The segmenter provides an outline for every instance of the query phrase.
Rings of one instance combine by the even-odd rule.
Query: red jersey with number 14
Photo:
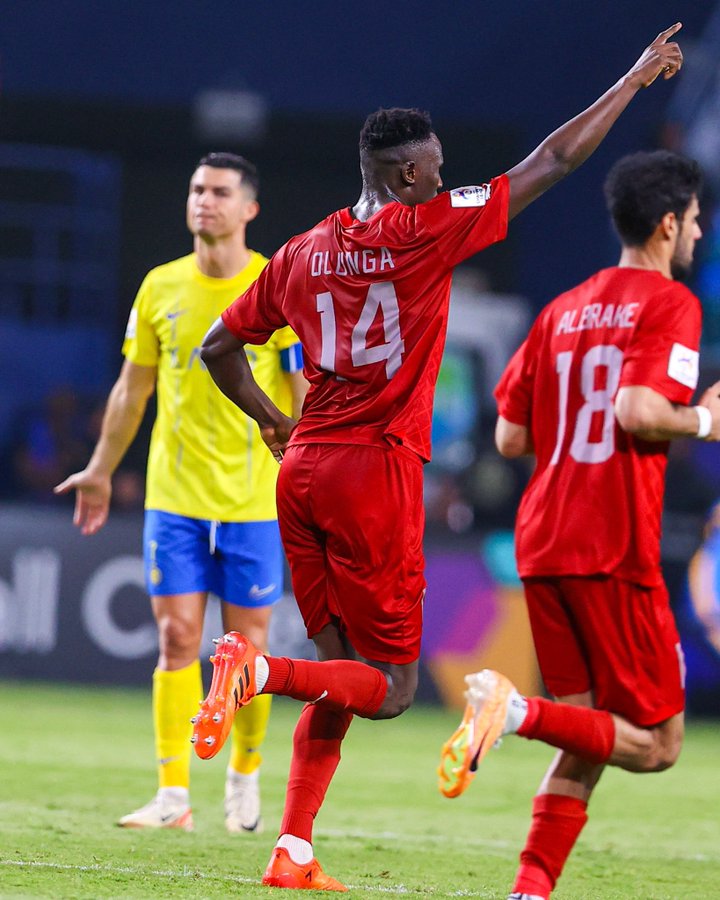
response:
[[[384,444],[391,438],[429,460],[433,395],[445,340],[452,267],[506,235],[510,186],[504,174],[489,184],[455,189],[413,207],[390,202],[365,222],[354,219],[347,208],[332,214],[309,231],[292,239],[275,254],[257,281],[222,314],[225,325],[239,340],[262,345],[275,330],[290,324],[302,342],[306,375],[311,383],[301,419],[293,433],[291,444],[314,442]]]
[[[701,313],[699,301],[688,289],[656,272],[630,268],[613,268],[602,271],[549,304],[538,317],[526,341],[511,360],[495,391],[500,415],[511,422],[530,428],[536,456],[536,469],[522,499],[516,523],[516,551],[520,576],[589,575],[612,574],[649,587],[660,582],[660,527],[668,442],[646,442],[622,431],[615,419],[613,401],[621,386],[648,386],[673,402],[688,404],[697,385]]]

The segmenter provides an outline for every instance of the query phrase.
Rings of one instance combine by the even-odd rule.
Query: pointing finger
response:
[[[682,23],[678,22],[659,34],[653,43],[653,45],[661,44],[665,43],[682,28]]]

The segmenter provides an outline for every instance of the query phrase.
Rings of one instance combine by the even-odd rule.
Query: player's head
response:
[[[365,185],[371,188],[387,187],[401,202],[411,206],[432,199],[442,187],[440,171],[443,161],[441,144],[434,132],[429,114],[416,108],[381,108],[368,116],[360,133],[359,145],[361,170]]]
[[[187,224],[192,234],[209,242],[233,235],[244,234],[244,226],[258,215],[259,209],[257,198],[259,187],[259,180],[256,167],[242,156],[224,152],[209,153],[200,159],[190,181],[187,205]]]
[[[638,152],[622,158],[609,170],[604,189],[608,208],[623,247],[643,247],[653,238],[670,242],[668,246],[672,253],[671,266],[673,277],[680,278],[688,273],[692,262],[695,243],[702,236],[698,222],[699,208],[698,199],[702,183],[700,167],[696,162],[669,151]]]

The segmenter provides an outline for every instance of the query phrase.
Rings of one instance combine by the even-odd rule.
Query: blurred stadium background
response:
[[[245,154],[260,167],[262,213],[249,230],[249,245],[267,254],[335,208],[355,201],[359,188],[356,136],[366,114],[382,104],[429,108],[445,149],[444,183],[454,186],[486,180],[518,162],[547,132],[587,105],[629,67],[658,31],[681,17],[686,65],[680,77],[637,98],[592,160],[514,222],[508,240],[458,270],[447,351],[440,379],[434,428],[435,457],[426,474],[428,590],[421,698],[458,704],[462,673],[486,664],[502,667],[527,691],[538,684],[513,558],[512,530],[515,505],[529,472],[525,463],[503,461],[492,451],[493,383],[537,310],[558,292],[617,259],[617,248],[603,208],[601,184],[609,165],[623,153],[665,145],[697,157],[707,173],[703,239],[693,286],[702,299],[706,314],[703,383],[716,379],[720,361],[720,5],[642,0],[584,5],[568,0],[397,4],[332,2],[255,4],[170,2],[102,4],[85,0],[21,2],[3,22],[0,135],[0,677],[148,686],[155,659],[155,631],[143,589],[140,545],[147,422],[116,477],[114,514],[101,535],[83,540],[71,526],[71,501],[54,499],[50,487],[85,463],[96,436],[104,398],[119,369],[122,331],[135,292],[148,268],[190,251],[183,215],[187,182],[197,158],[213,149]],[[720,626],[713,507],[720,494],[720,455],[715,445],[687,442],[674,448],[669,474],[663,555],[689,658],[689,707],[694,714],[720,715]],[[289,596],[274,619],[274,652],[310,653]],[[694,592],[688,593],[688,566],[694,557]]]

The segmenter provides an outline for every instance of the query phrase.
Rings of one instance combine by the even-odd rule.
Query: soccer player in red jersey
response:
[[[340,757],[340,747],[354,714],[375,719],[395,717],[409,707],[416,691],[424,590],[422,464],[429,459],[433,393],[444,345],[452,267],[506,235],[507,221],[580,164],[595,149],[638,90],[661,76],[673,77],[683,61],[674,37],[679,23],[659,35],[630,70],[593,105],[553,133],[524,161],[489,183],[441,193],[442,148],[427,114],[414,109],[380,110],[367,118],[359,139],[363,189],[356,205],[338,211],[279,249],[253,288],[237,299],[208,332],[201,352],[213,378],[231,400],[258,422],[264,440],[282,464],[278,486],[278,513],[296,598],[319,658],[318,662],[264,657],[241,635],[230,633],[218,643],[212,687],[195,721],[194,744],[200,757],[213,756],[225,740],[236,708],[258,692],[278,693],[307,701],[296,729],[286,803],[279,839],[263,880],[275,886],[345,890],[321,871],[312,851],[312,826]],[[291,323],[304,347],[305,371],[311,385],[299,424],[280,413],[254,382],[242,345],[264,343],[278,327]]]
[[[561,702],[521,697],[504,677],[488,670],[468,677],[468,705],[463,722],[444,748],[440,771],[442,793],[456,797],[469,783],[480,759],[502,733],[514,732],[560,748],[535,797],[532,823],[511,898],[547,899],[586,820],[588,799],[607,763],[635,772],[662,771],[675,763],[683,740],[684,678],[682,652],[660,567],[661,510],[669,440],[685,436],[720,440],[720,381],[706,391],[696,406],[689,405],[698,380],[701,311],[698,299],[676,279],[688,272],[701,231],[698,224],[700,172],[696,163],[666,151],[626,156],[612,168],[605,185],[608,206],[622,245],[621,261],[553,300],[542,312],[509,364],[496,390],[499,412],[495,443],[505,457],[535,454],[536,468],[520,504],[516,526],[516,552],[541,671],[548,690]]]

